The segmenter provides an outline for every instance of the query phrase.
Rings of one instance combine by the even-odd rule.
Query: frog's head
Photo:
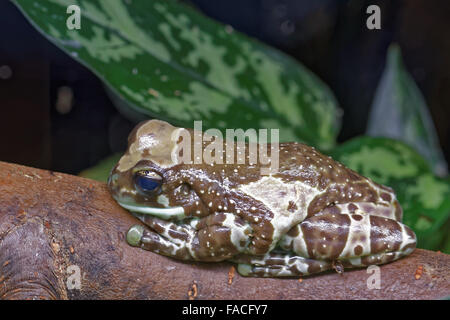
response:
[[[175,127],[166,122],[157,120],[152,120],[139,124],[128,136],[128,149],[113,169],[108,180],[108,187],[114,199],[123,207],[130,211],[158,216],[167,219],[181,219],[185,217],[187,208],[192,210],[192,205],[197,204],[196,210],[204,209],[198,207],[200,202],[197,194],[184,183],[183,172],[187,170],[184,165],[180,163],[178,154],[181,137],[184,129]]]

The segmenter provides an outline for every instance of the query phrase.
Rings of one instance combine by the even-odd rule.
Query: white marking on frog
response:
[[[338,257],[356,257],[354,250],[358,245],[362,247],[362,253],[358,256],[363,256],[371,253],[370,238],[370,231],[371,227],[370,220],[370,215],[360,215],[362,219],[356,220],[350,217],[350,224],[347,241],[344,248]],[[361,237],[365,238],[362,242]]]
[[[240,191],[263,203],[274,215],[271,223],[274,229],[273,242],[274,246],[279,238],[288,231],[293,226],[299,223],[305,219],[307,215],[307,210],[310,203],[320,192],[320,191],[300,181],[286,182],[272,176],[264,176],[259,180],[239,187]],[[293,213],[288,210],[290,203],[293,203],[298,207]]]
[[[296,227],[298,231],[298,236],[292,237],[285,235],[283,238],[283,244],[288,245],[292,242],[292,250],[298,254],[302,254],[301,255],[306,258],[309,258],[308,250],[307,245],[305,241],[305,237],[302,230],[300,226],[296,226]]]
[[[297,269],[301,272],[306,274],[308,273],[308,269],[309,265],[308,264],[301,261],[301,259],[297,259],[294,264],[295,264]]]
[[[127,194],[137,195],[137,190],[135,189],[131,189],[131,190],[124,187],[123,186],[120,190],[121,195],[122,194],[126,194],[129,193]]]
[[[409,236],[406,231],[405,226],[402,224],[400,224],[400,225],[402,232],[402,240],[401,245],[399,249],[399,251],[403,251],[404,248],[408,245],[416,242],[416,239]],[[412,250],[405,253],[407,254],[412,251]]]
[[[163,206],[167,208],[168,206],[169,208],[169,201],[168,197],[163,194],[162,194],[158,196],[157,201],[158,203],[163,205]]]
[[[247,224],[241,225],[236,223],[236,216],[231,213],[225,213],[226,217],[222,224],[224,226],[230,228],[230,239],[233,244],[239,251],[243,251],[248,244],[249,236],[246,234],[250,232],[250,226]],[[247,240],[244,246],[240,245],[242,240]]]
[[[348,260],[353,266],[361,266],[362,264],[362,262],[361,257],[355,257],[357,258],[352,258]]]
[[[137,139],[130,144],[128,151],[119,161],[117,170],[123,172],[132,168],[141,160],[150,160],[154,163],[162,168],[169,168],[179,163],[179,146],[177,142],[180,137],[188,131],[183,128],[177,128],[165,122],[157,120],[153,120],[144,124],[137,130],[136,135]],[[146,156],[143,154],[147,152]]]
[[[157,208],[153,207],[148,207],[136,205],[132,205],[122,202],[118,202],[120,206],[132,212],[134,212],[153,215],[163,219],[167,219],[174,218],[181,219],[185,217],[184,207]]]

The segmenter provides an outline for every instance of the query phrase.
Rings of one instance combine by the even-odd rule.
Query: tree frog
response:
[[[114,199],[144,223],[130,227],[126,241],[133,246],[178,259],[209,262],[230,261],[238,264],[238,272],[245,276],[274,277],[293,277],[312,274],[332,269],[341,272],[346,268],[383,264],[410,254],[416,247],[416,237],[413,231],[402,223],[402,210],[392,189],[376,183],[302,143],[278,143],[279,165],[276,172],[262,176],[259,163],[232,164],[228,162],[212,163],[181,161],[182,153],[180,148],[186,133],[194,134],[192,129],[177,128],[166,122],[158,120],[149,120],[138,125],[129,135],[127,150],[112,170],[108,180],[108,187]],[[243,153],[248,157],[249,147],[242,151],[242,145],[235,143],[233,149],[234,156]],[[205,148],[208,143],[202,142],[199,148]],[[224,140],[226,147],[232,142]]]

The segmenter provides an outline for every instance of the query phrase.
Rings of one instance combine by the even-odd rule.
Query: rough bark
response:
[[[7,299],[228,299],[431,299],[442,298],[450,295],[450,255],[417,249],[413,254],[396,262],[381,266],[381,289],[368,289],[367,282],[370,276],[366,269],[346,271],[342,276],[333,272],[301,279],[267,279],[242,277],[236,272],[231,276],[232,265],[227,263],[186,263],[128,246],[124,238],[127,229],[138,221],[115,203],[108,193],[105,184],[79,177],[0,162],[0,298]],[[71,274],[69,266],[79,266],[81,274],[81,289],[68,289],[67,281]]]

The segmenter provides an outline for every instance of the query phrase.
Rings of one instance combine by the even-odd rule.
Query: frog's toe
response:
[[[140,225],[134,225],[128,230],[126,238],[128,244],[132,246],[136,247],[140,246],[142,237],[144,232],[144,227]]]
[[[238,273],[242,275],[243,276],[248,276],[253,273],[253,269],[251,265],[247,264],[238,264],[237,269]]]

